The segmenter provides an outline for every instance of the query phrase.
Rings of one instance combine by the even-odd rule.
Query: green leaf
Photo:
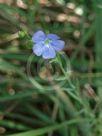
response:
[[[59,124],[47,127],[35,130],[32,130],[30,131],[17,134],[9,135],[7,136],[42,136],[44,134],[57,130],[69,125],[75,124],[81,122],[87,121],[87,119],[72,119],[74,120],[69,120]]]

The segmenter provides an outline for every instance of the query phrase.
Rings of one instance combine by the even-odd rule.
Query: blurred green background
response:
[[[102,136],[102,60],[101,62],[102,56],[102,0],[0,0],[0,136]],[[32,45],[31,38],[34,32],[39,30],[43,30],[47,33],[56,33],[64,40],[66,44],[64,50],[65,53],[68,58],[62,59],[64,65],[69,72],[70,80],[75,87],[74,91],[70,89],[70,85],[64,80],[64,77],[57,64],[54,64],[49,68],[46,67],[47,62],[43,60],[39,57],[33,55],[33,58],[29,58],[32,53]],[[22,30],[29,34],[22,37]],[[30,65],[30,59],[32,59],[31,65],[27,67],[27,61]],[[29,69],[31,75],[27,75],[28,71]],[[70,58],[71,67],[68,65]]]

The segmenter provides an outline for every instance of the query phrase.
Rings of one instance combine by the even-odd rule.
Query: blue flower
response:
[[[61,51],[64,47],[64,43],[65,45],[64,41],[60,40],[60,37],[55,34],[47,34],[47,35],[42,31],[38,31],[33,35],[32,40],[35,44],[33,47],[33,51],[37,56],[41,56],[45,59],[49,59],[57,57],[56,56],[56,51]]]

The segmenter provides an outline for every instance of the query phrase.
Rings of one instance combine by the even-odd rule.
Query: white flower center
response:
[[[44,42],[45,46],[49,48],[50,46],[50,44],[52,41],[48,39],[47,38]]]

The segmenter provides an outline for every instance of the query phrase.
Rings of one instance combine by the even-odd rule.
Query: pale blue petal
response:
[[[43,51],[42,56],[44,59],[48,59],[55,58],[56,54],[54,49],[50,46],[51,47],[45,47]]]
[[[61,40],[55,40],[54,42],[53,40],[51,44],[52,46],[56,51],[60,51],[64,48],[65,42]]]
[[[32,41],[36,43],[40,41],[44,41],[46,37],[46,36],[43,31],[38,31],[35,33],[34,34],[32,38]]]
[[[39,42],[40,43],[35,44],[33,47],[33,51],[37,56],[41,56],[44,49],[44,45],[43,44]]]
[[[61,38],[55,34],[49,34],[48,33],[47,38],[51,40],[57,40]]]

